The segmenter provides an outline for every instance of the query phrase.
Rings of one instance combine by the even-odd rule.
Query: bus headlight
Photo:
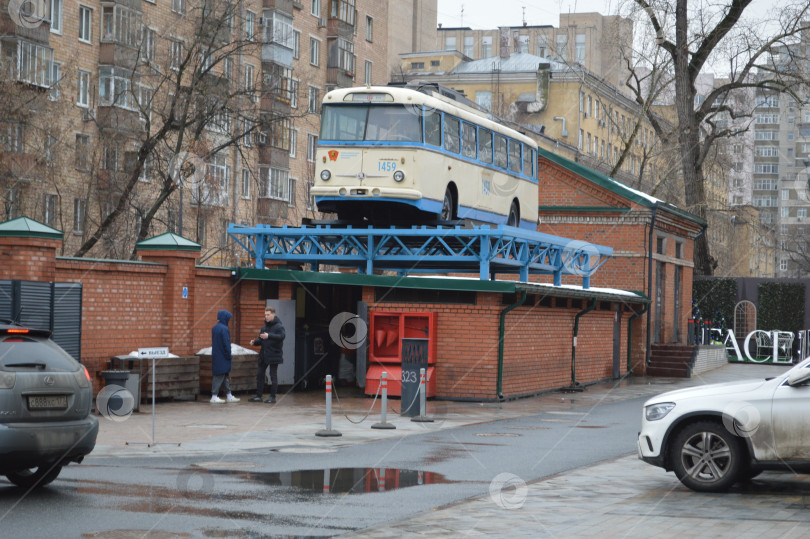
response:
[[[394,172],[393,177],[395,181],[400,182],[404,180],[405,176],[404,172],[401,171],[401,170],[397,170],[399,171]]]
[[[329,170],[324,169],[320,174],[320,178],[324,181],[327,181],[331,178],[331,174]]]

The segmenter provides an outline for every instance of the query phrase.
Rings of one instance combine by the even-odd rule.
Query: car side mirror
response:
[[[790,373],[787,379],[788,385],[792,387],[800,385],[810,380],[810,369],[806,368],[802,368],[794,371]]]

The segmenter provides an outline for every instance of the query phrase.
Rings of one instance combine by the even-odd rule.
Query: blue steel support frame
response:
[[[521,282],[527,282],[530,274],[553,274],[554,286],[561,286],[562,274],[582,277],[585,290],[590,287],[590,276],[612,256],[611,248],[503,225],[497,227],[453,228],[416,227],[406,228],[364,228],[320,226],[312,227],[274,227],[269,225],[241,226],[230,224],[227,233],[255,259],[255,268],[263,269],[267,260],[309,265],[315,271],[320,264],[355,267],[359,273],[371,274],[376,269],[393,270],[404,276],[410,273],[473,273],[477,270],[481,279],[485,280],[499,273],[517,273]]]

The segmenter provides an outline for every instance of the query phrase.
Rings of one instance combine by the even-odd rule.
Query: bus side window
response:
[[[484,129],[479,129],[479,159],[486,163],[492,163],[493,158],[492,137],[491,131]]]
[[[509,140],[509,171],[520,173],[521,159],[520,150],[521,144],[513,140]]]
[[[448,116],[445,116],[444,123],[444,128],[445,150],[455,153],[459,153],[460,148],[459,131],[459,119]]]
[[[464,122],[462,125],[462,152],[465,157],[476,159],[476,131],[475,126]]]
[[[439,112],[432,110],[426,110],[425,113],[424,123],[425,127],[425,142],[430,145],[440,147],[441,145],[441,115]]]
[[[523,157],[523,174],[529,177],[533,177],[532,170],[532,159],[533,149],[526,145],[522,145]]]
[[[493,136],[495,140],[494,149],[494,162],[495,166],[506,169],[507,159],[507,142],[505,137],[498,135]]]

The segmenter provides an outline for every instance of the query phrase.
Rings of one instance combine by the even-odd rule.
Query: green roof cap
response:
[[[136,243],[136,249],[141,250],[147,249],[152,250],[198,251],[201,251],[201,245],[176,234],[168,232],[142,241]]]
[[[697,216],[679,208],[670,203],[664,201],[635,189],[631,188],[611,177],[589,168],[579,163],[572,161],[542,148],[538,148],[538,153],[549,160],[594,183],[631,201],[649,208],[656,204],[663,210],[679,216],[702,227],[707,225],[707,221]]]
[[[62,240],[63,236],[63,232],[34,220],[24,216],[0,223],[0,237],[30,237]]]

